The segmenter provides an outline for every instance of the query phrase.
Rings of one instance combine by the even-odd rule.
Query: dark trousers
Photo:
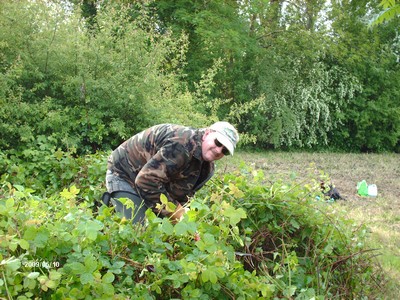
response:
[[[132,223],[136,223],[138,222],[143,223],[145,219],[145,212],[148,208],[140,197],[135,189],[126,181],[120,178],[119,176],[112,174],[112,172],[108,170],[106,176],[106,185],[108,193],[103,194],[103,202],[108,205],[107,196],[109,201],[114,205],[116,211],[127,219],[132,219]],[[117,200],[122,198],[126,198],[130,200],[134,203],[134,210],[131,208],[127,208],[121,201]]]

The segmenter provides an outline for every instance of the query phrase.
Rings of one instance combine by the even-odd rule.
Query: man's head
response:
[[[217,122],[207,128],[203,137],[202,144],[202,156],[205,161],[214,161],[220,159],[225,155],[229,154],[233,155],[236,145],[239,140],[239,136],[236,130],[230,123],[226,122]]]

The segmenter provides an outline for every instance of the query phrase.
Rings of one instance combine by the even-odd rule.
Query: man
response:
[[[125,191],[130,193],[132,201],[137,204],[143,202],[145,209],[149,208],[162,217],[169,217],[175,222],[181,218],[184,212],[183,207],[189,200],[214,174],[214,161],[221,159],[224,155],[233,154],[239,137],[235,128],[227,122],[217,122],[207,128],[197,129],[178,125],[168,124],[156,125],[137,134],[126,141],[113,151],[109,158],[106,179],[107,192]],[[161,194],[165,195],[169,201],[176,205],[176,210],[172,213],[159,207]],[[132,214],[117,200],[113,199],[116,210],[123,213],[126,218],[133,218]]]

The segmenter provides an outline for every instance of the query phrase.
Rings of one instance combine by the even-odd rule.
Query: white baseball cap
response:
[[[223,121],[219,121],[210,126],[210,129],[216,132],[217,134],[216,139],[223,145],[227,148],[231,155],[233,155],[236,145],[239,140],[239,136],[237,131],[236,130],[230,123]]]

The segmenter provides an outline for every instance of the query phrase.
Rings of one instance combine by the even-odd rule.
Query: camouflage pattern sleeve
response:
[[[145,202],[147,206],[152,208],[154,212],[166,215],[163,211],[158,211],[155,207],[157,203],[160,203],[160,195],[165,194],[170,202],[175,204],[187,202],[187,199],[173,199],[167,191],[165,187],[168,182],[184,168],[190,162],[190,157],[189,153],[181,143],[170,141],[163,146],[143,167],[137,175],[135,181],[136,188],[141,197]]]

